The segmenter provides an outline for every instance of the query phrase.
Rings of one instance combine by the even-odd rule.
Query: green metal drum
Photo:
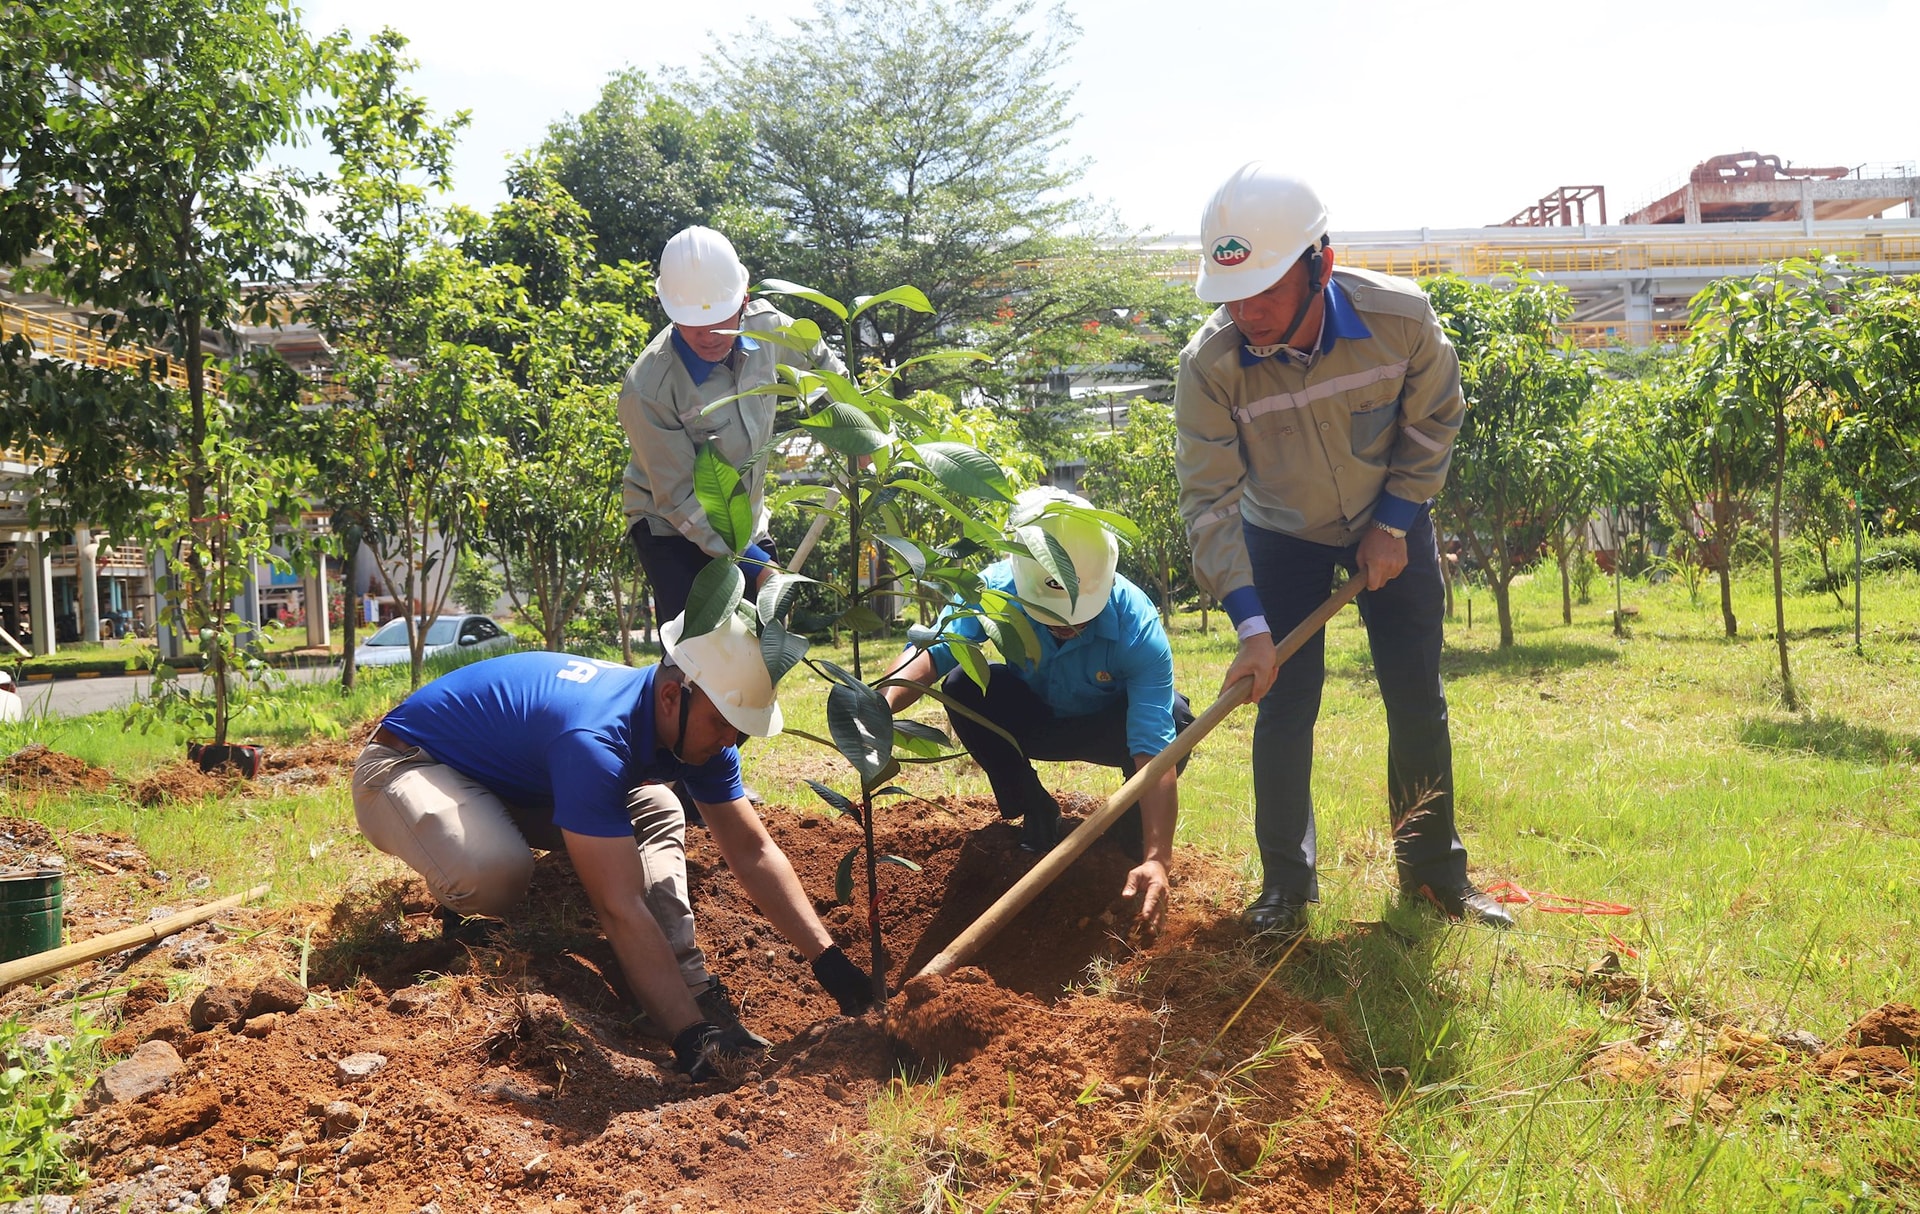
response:
[[[14,960],[57,948],[61,945],[63,932],[63,872],[47,869],[30,871],[0,870],[0,961]]]

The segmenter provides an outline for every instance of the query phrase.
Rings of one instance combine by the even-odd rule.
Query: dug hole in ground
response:
[[[976,958],[949,978],[908,980],[1034,863],[984,798],[901,804],[880,820],[880,848],[921,862],[919,874],[882,865],[881,914],[894,964],[887,1015],[841,1019],[800,956],[772,933],[697,829],[688,852],[701,941],[752,1028],[775,1042],[765,1061],[733,1080],[693,1084],[675,1073],[666,1044],[644,1033],[582,891],[562,857],[540,860],[526,912],[492,949],[444,943],[423,883],[397,878],[352,891],[336,904],[241,910],[146,949],[80,967],[0,997],[0,1010],[59,1033],[76,1001],[99,998],[111,1054],[130,1058],[105,1076],[73,1129],[93,1178],[71,1210],[183,1211],[214,1206],[397,1211],[786,1211],[987,1208],[1069,1210],[1159,1183],[1156,1204],[1264,1211],[1424,1211],[1403,1155],[1382,1135],[1378,1089],[1351,1070],[1313,1007],[1263,984],[1276,954],[1250,946],[1225,910],[1239,895],[1225,868],[1188,850],[1177,856],[1173,911],[1159,940],[1139,950],[1125,940],[1130,908],[1117,900],[1129,862],[1101,840]],[[0,864],[60,850],[67,857],[69,940],[141,920],[160,884],[131,842],[99,834],[54,837],[32,820],[0,818]],[[764,817],[808,889],[825,896],[859,827],[769,805]],[[836,907],[817,904],[835,938],[857,962],[868,962],[865,902]],[[1068,814],[1088,815],[1099,802],[1069,798]],[[293,983],[304,949],[308,990]],[[887,1122],[914,1127],[877,1137]]]

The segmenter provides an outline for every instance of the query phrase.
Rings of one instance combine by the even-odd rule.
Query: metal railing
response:
[[[1681,321],[1618,321],[1563,322],[1560,328],[1578,348],[1587,349],[1677,344],[1685,340],[1690,329],[1689,323]]]
[[[87,327],[64,318],[36,312],[9,301],[0,301],[0,337],[18,333],[46,356],[97,367],[134,373],[144,378],[155,378],[182,392],[188,388],[188,371],[184,363],[164,353],[148,348],[112,344]],[[222,393],[223,381],[219,373],[208,367],[205,372],[206,391],[216,396]]]

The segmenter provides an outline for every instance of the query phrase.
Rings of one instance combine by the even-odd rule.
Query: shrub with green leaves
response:
[[[28,1026],[12,1016],[0,1022],[0,1202],[38,1194],[75,1189],[88,1178],[84,1169],[67,1155],[68,1139],[62,1129],[78,1112],[91,1078],[97,1043],[104,1034],[87,1016],[76,1017],[70,1038],[51,1037],[28,1043]]]

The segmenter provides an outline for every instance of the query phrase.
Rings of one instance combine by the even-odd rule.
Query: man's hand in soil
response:
[[[843,1015],[857,1016],[869,1009],[873,1002],[872,980],[870,975],[848,959],[838,945],[833,945],[814,958],[811,964],[816,978],[827,992],[835,998]]]
[[[1138,894],[1142,902],[1133,919],[1133,925],[1139,932],[1143,942],[1150,942],[1157,937],[1165,921],[1169,900],[1169,882],[1165,866],[1157,860],[1147,859],[1131,870],[1122,893],[1123,898],[1132,898]]]
[[[743,1028],[721,1027],[709,1021],[697,1021],[675,1035],[672,1044],[677,1069],[694,1081],[699,1082],[716,1078],[730,1062],[744,1063],[759,1057],[764,1051],[762,1044]]]
[[[1398,538],[1377,527],[1370,527],[1359,543],[1356,555],[1358,574],[1365,579],[1367,591],[1378,590],[1404,570],[1408,562],[1407,541],[1403,538]]]

